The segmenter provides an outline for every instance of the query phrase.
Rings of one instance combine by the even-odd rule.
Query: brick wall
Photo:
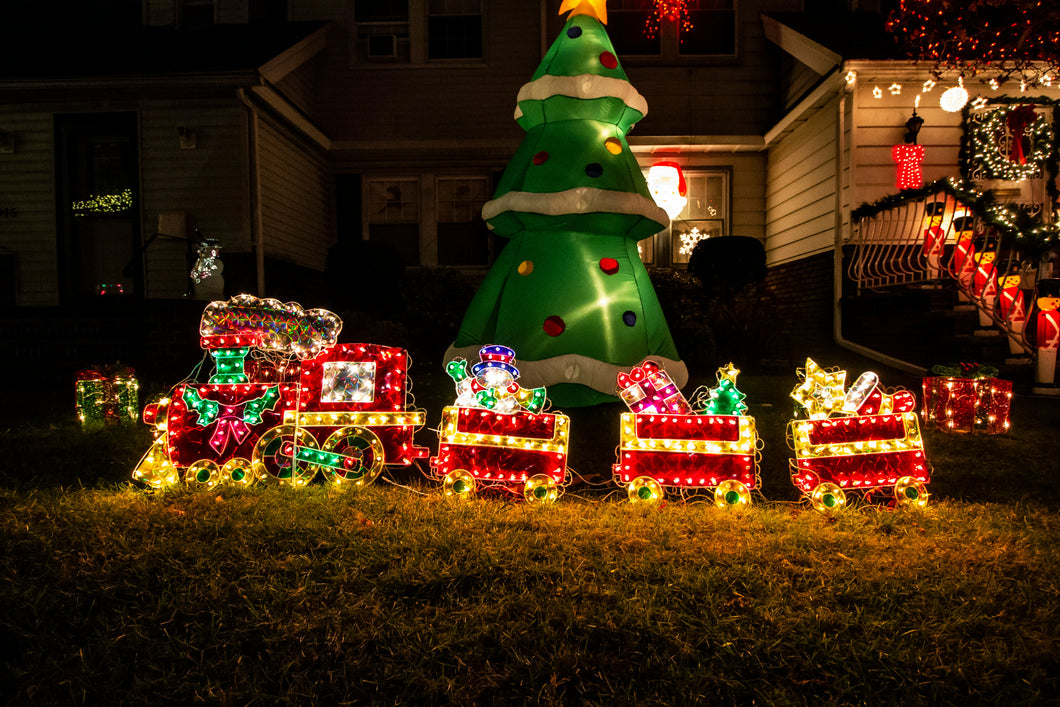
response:
[[[816,351],[833,348],[833,253],[824,253],[770,268],[766,277],[766,286],[774,302],[775,320],[775,355],[765,355],[766,359],[785,364],[802,362]]]

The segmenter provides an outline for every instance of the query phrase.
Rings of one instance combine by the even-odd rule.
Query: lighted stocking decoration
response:
[[[1010,354],[1021,355],[1025,353],[1022,343],[1022,336],[1026,321],[1025,301],[1024,294],[1020,286],[1022,279],[1018,270],[1018,266],[1014,266],[1013,270],[999,280],[1000,294],[997,301],[999,315],[1011,334],[1008,338]]]
[[[926,484],[929,480],[929,468],[926,461],[915,408],[915,397],[907,391],[888,393],[879,388],[877,375],[871,372],[863,373],[848,390],[845,385],[846,372],[840,369],[823,369],[807,358],[806,367],[798,371],[801,382],[790,394],[797,404],[796,418],[790,422],[788,435],[795,452],[791,465],[792,483],[810,500],[815,509],[826,514],[835,513],[845,505],[848,492],[858,492],[868,497],[881,489],[895,504],[921,506],[927,502]]]
[[[519,352],[523,379],[529,387],[547,387],[557,406],[582,406],[614,401],[614,382],[618,373],[650,357],[680,386],[687,382],[687,369],[679,358],[657,297],[637,250],[637,242],[663,229],[670,219],[653,200],[625,134],[647,113],[646,101],[629,83],[605,29],[606,11],[604,0],[565,0],[560,12],[573,11],[528,84],[519,91],[516,120],[527,133],[499,183],[494,198],[483,207],[483,216],[494,233],[510,239],[475,295],[445,360],[473,357],[484,346],[500,340]]]
[[[1038,289],[1036,303],[1038,311],[1036,324],[1037,328],[1036,338],[1037,346],[1037,368],[1036,383],[1042,386],[1054,387],[1057,351],[1060,344],[1060,279],[1044,278],[1038,281]]]
[[[446,496],[469,498],[485,488],[522,494],[530,503],[547,503],[557,500],[567,482],[566,465],[570,419],[563,414],[542,412],[548,401],[545,388],[524,389],[519,386],[520,371],[515,365],[515,351],[507,346],[491,344],[479,349],[479,361],[468,368],[466,361],[461,359],[448,362],[445,369],[456,385],[457,404],[443,408],[439,433],[439,453],[429,461],[434,475],[443,481],[443,491]]]

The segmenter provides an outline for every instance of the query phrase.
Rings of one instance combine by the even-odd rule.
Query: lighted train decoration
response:
[[[684,492],[712,491],[716,505],[727,508],[747,506],[751,500],[751,491],[759,488],[758,459],[760,444],[753,417],[745,415],[744,395],[734,386],[738,371],[731,364],[717,371],[718,386],[699,397],[695,406],[689,404],[665,372],[651,360],[618,376],[617,390],[631,411],[622,413],[618,460],[613,466],[613,480],[626,490],[631,502],[659,502],[668,489]]]
[[[146,406],[143,420],[156,428],[156,440],[134,471],[133,478],[153,487],[162,488],[184,481],[193,486],[213,487],[219,483],[249,484],[260,481],[303,487],[321,472],[328,481],[350,488],[371,483],[387,465],[409,465],[429,455],[429,450],[415,445],[414,432],[425,424],[425,411],[407,409],[409,387],[407,354],[403,349],[369,344],[337,344],[342,321],[327,309],[303,310],[298,304],[240,295],[207,305],[200,322],[200,343],[214,361],[213,372],[207,383],[181,382],[160,402]]]
[[[796,454],[790,465],[792,481],[816,510],[828,515],[836,514],[847,504],[848,494],[857,493],[867,500],[881,500],[891,505],[924,506],[930,498],[925,485],[930,482],[930,467],[926,461],[913,393],[906,391],[887,393],[880,389],[878,376],[871,372],[864,373],[847,389],[845,385],[846,372],[839,369],[823,370],[811,359],[807,359],[806,367],[798,372],[802,381],[790,395],[798,403],[797,417],[788,424],[788,442]]]
[[[544,412],[547,402],[546,388],[524,388],[519,385],[514,350],[502,345],[488,345],[479,350],[480,360],[469,367],[464,359],[457,359],[447,364],[447,372],[456,385],[457,397],[455,405],[444,407],[439,430],[439,452],[429,460],[433,474],[442,481],[445,495],[467,498],[485,489],[521,495],[530,503],[547,503],[556,501],[568,482],[567,455],[569,436],[569,418],[561,413]]]

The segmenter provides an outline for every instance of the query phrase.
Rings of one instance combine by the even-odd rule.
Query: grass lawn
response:
[[[571,466],[579,478],[557,505],[541,508],[493,497],[460,503],[441,498],[436,482],[398,471],[360,493],[343,493],[318,484],[297,491],[262,487],[148,493],[131,486],[128,475],[151,439],[145,426],[83,434],[73,421],[72,392],[36,396],[0,426],[0,693],[17,704],[212,703],[582,704],[867,703],[1055,703],[1060,685],[1060,434],[1060,401],[1016,397],[1012,431],[1001,438],[925,433],[933,500],[923,511],[853,507],[832,522],[800,503],[788,476],[784,428],[791,411],[792,374],[744,376],[739,380],[764,441],[761,492],[746,511],[725,512],[706,503],[669,502],[656,507],[632,506],[609,480],[621,405],[572,411]],[[446,379],[413,370],[417,398],[433,426],[452,393]],[[883,374],[884,384],[912,387],[917,382]],[[419,443],[436,447],[434,433],[424,429]]]

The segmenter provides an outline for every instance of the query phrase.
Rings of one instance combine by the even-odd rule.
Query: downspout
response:
[[[883,364],[902,371],[919,376],[926,375],[927,369],[845,339],[842,330],[842,308],[841,304],[843,285],[843,167],[842,162],[844,157],[846,128],[845,111],[848,94],[841,88],[838,103],[838,113],[836,123],[836,144],[837,148],[835,176],[835,233],[833,267],[833,333],[835,342],[842,347]],[[854,165],[851,163],[851,178],[854,179]],[[851,159],[853,162],[853,150],[851,149]]]
[[[248,121],[248,153],[250,182],[249,193],[251,212],[251,240],[256,262],[256,290],[259,297],[265,297],[265,257],[262,228],[262,213],[260,167],[258,156],[259,130],[259,117],[258,110],[249,99],[244,88],[238,90],[239,99],[247,109]]]

